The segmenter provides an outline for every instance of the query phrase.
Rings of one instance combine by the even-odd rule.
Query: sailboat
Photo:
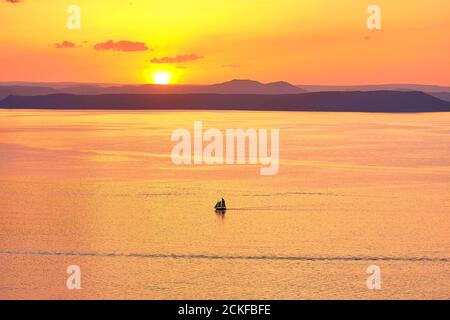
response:
[[[214,208],[215,210],[220,211],[225,211],[226,209],[226,204],[224,199],[222,197],[221,201],[217,202]]]

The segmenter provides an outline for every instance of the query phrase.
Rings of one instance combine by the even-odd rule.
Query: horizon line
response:
[[[232,78],[234,79],[217,82],[205,83],[178,83],[162,85],[151,83],[127,82],[95,82],[63,81],[39,81],[17,80],[0,81],[0,85],[16,83],[17,84],[75,84],[86,85],[131,86],[157,86],[164,87],[187,86],[204,86],[227,83],[233,81],[252,81],[264,84],[283,82],[296,86],[338,87],[347,87],[370,86],[379,86],[402,85],[416,85],[425,86],[446,87],[450,87],[450,83],[448,84],[415,83],[388,82],[384,83],[371,83],[349,84],[328,84],[306,83],[298,84],[300,83],[292,83],[288,81],[282,80],[268,81],[270,82],[252,79],[243,79]]]

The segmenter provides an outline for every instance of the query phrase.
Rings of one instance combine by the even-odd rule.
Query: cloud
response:
[[[182,55],[178,55],[174,57],[170,57],[154,58],[150,60],[153,63],[157,64],[184,63],[186,62],[199,60],[203,58],[204,57],[194,54],[186,54]]]
[[[106,50],[120,51],[124,52],[145,51],[150,50],[152,49],[148,48],[146,44],[142,42],[137,42],[125,40],[123,40],[115,42],[112,40],[108,40],[108,41],[101,43],[96,44],[94,47],[95,50],[105,51]]]
[[[76,48],[81,47],[70,41],[64,41],[61,43],[55,43],[54,42],[53,47],[57,49]]]

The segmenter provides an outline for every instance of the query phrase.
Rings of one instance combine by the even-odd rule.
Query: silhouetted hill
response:
[[[430,93],[430,95],[431,95],[442,100],[450,102],[450,93],[446,92],[438,92],[434,93]]]
[[[0,85],[0,99],[4,98],[10,95],[24,96],[39,95],[46,95],[50,94],[63,93],[79,95],[121,94],[173,94],[190,93],[198,91],[202,91],[203,86],[177,85],[164,86],[156,85],[106,85],[108,86],[92,84],[73,84],[65,86],[60,84],[54,85],[54,87],[34,86],[30,84],[24,85],[13,85],[15,86]]]
[[[214,110],[263,110],[296,111],[377,112],[450,112],[450,103],[420,92],[374,91],[372,92],[323,92],[288,95],[248,95],[194,94],[146,95],[119,94],[109,95],[81,95],[57,94],[42,96],[10,96],[0,102],[0,108],[21,109],[103,109],[120,110],[191,109]]]
[[[286,82],[276,82],[264,84],[260,82],[252,80],[235,80],[237,79],[218,84],[211,85],[203,88],[202,92],[210,93],[231,94],[295,94],[302,93],[306,92],[306,91],[297,87]]]
[[[296,85],[299,87],[309,92],[339,91],[378,91],[382,90],[397,91],[419,91],[431,94],[439,92],[445,92],[450,93],[450,87],[446,86],[429,85],[417,84],[379,84],[375,85],[349,85],[345,86],[331,85]]]
[[[56,93],[59,91],[53,88],[37,86],[0,86],[0,99],[2,99],[10,95],[26,95],[30,96],[41,95],[47,95],[51,94]]]

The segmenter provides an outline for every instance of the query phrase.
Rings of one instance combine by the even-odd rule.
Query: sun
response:
[[[171,76],[169,72],[155,72],[153,75],[153,80],[154,84],[161,85],[166,85],[170,83]]]

